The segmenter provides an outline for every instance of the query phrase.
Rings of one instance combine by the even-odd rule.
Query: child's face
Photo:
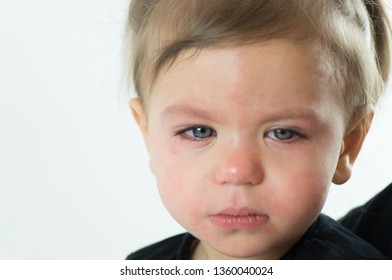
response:
[[[235,48],[206,49],[190,59],[183,53],[171,68],[160,76],[153,90],[145,112],[138,102],[133,100],[133,111],[142,129],[151,159],[151,168],[156,177],[158,188],[163,201],[171,215],[186,229],[201,240],[195,251],[194,258],[279,258],[298,240],[319,214],[324,204],[331,181],[343,182],[348,179],[350,166],[353,161],[348,148],[353,143],[359,147],[361,140],[357,137],[345,138],[345,115],[341,94],[329,82],[327,73],[323,71],[315,48],[301,46],[281,40]]]

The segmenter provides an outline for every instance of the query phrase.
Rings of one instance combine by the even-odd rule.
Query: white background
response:
[[[0,0],[0,259],[124,259],[129,252],[183,230],[169,216],[159,200],[154,180],[148,169],[148,158],[140,135],[130,115],[123,80],[121,48],[123,28],[127,10],[128,0],[61,0],[20,0],[10,1]],[[392,128],[392,104],[387,97],[381,105],[350,182],[343,186],[333,186],[324,212],[336,218],[342,216],[347,210],[364,202],[392,181]]]

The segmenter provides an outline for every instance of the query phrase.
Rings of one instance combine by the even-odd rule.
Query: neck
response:
[[[285,246],[279,250],[273,251],[275,252],[270,252],[260,255],[248,257],[237,257],[223,254],[217,251],[202,241],[199,241],[195,247],[191,257],[192,260],[275,260],[281,258],[284,254],[291,246]]]

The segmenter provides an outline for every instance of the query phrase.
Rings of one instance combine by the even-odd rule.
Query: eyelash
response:
[[[188,140],[195,142],[200,142],[205,141],[209,138],[217,135],[216,131],[213,129],[207,126],[202,125],[198,126],[194,126],[190,126],[183,129],[181,129],[175,132],[173,136],[181,136]],[[287,128],[275,128],[270,130],[264,135],[272,139],[278,141],[285,144],[290,144],[300,140],[301,139],[306,139],[307,137],[303,134],[293,129]],[[199,137],[186,135],[187,132],[193,132],[194,135],[194,129],[207,129],[211,131],[211,135],[207,136],[203,138]],[[279,133],[279,131],[282,133],[290,133],[293,135],[288,139],[280,139],[276,137],[276,133]]]

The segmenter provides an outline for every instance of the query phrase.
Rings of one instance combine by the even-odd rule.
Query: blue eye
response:
[[[276,129],[269,131],[267,134],[268,137],[281,141],[286,141],[288,142],[294,139],[299,136],[300,137],[302,136],[298,133],[290,129]]]
[[[278,130],[274,130],[273,133],[274,137],[280,140],[288,140],[292,138],[296,134],[292,131],[290,130],[280,129],[276,129]]]
[[[203,140],[207,138],[212,137],[216,135],[215,131],[211,128],[204,126],[192,126],[194,127],[189,127],[181,130],[175,133],[175,135],[181,135],[186,138],[194,141]]]
[[[207,127],[195,127],[188,131],[192,133],[194,137],[202,139],[205,138],[211,137],[213,134],[213,130]]]

